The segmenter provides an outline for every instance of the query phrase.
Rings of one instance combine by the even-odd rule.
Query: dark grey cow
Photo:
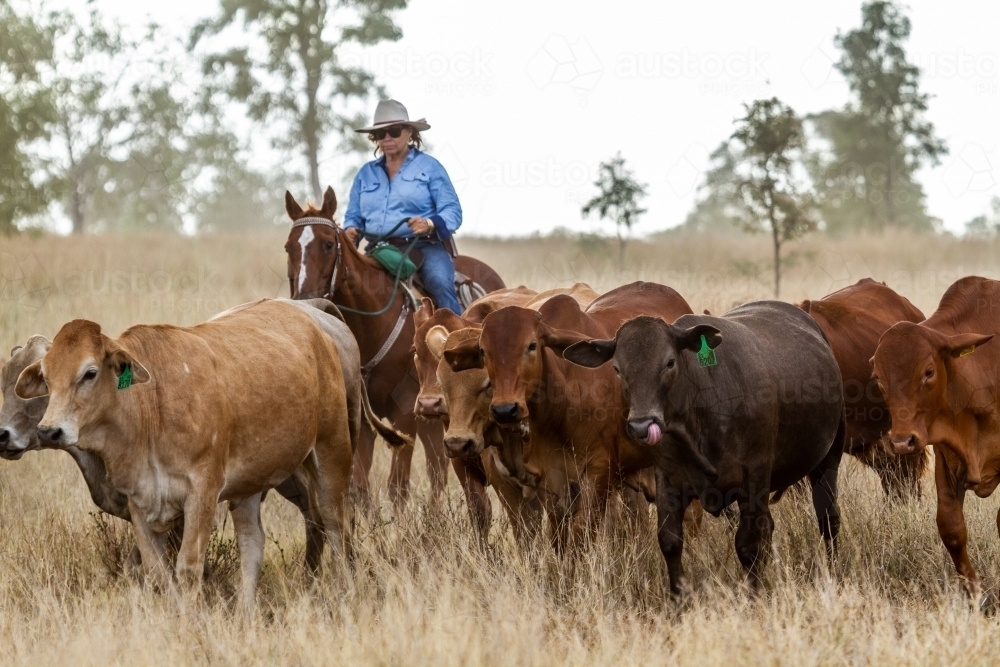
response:
[[[845,439],[843,390],[839,368],[819,325],[801,310],[784,302],[766,301],[745,304],[719,317],[686,314],[670,325],[657,318],[639,317],[622,324],[614,339],[582,341],[565,349],[564,358],[583,366],[596,367],[612,360],[621,380],[628,408],[628,431],[633,438],[657,450],[657,502],[660,546],[667,563],[673,594],[685,591],[681,559],[683,544],[682,520],[686,506],[696,498],[716,517],[734,501],[740,512],[735,549],[754,586],[760,586],[762,566],[768,557],[774,523],[768,506],[789,487],[807,475],[812,485],[813,503],[828,553],[832,554],[840,523],[837,499],[837,476]]]

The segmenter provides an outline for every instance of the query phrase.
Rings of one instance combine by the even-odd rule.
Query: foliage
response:
[[[594,184],[599,190],[599,194],[588,201],[581,209],[581,214],[585,217],[596,211],[600,220],[609,219],[615,223],[619,246],[619,267],[623,268],[625,243],[623,227],[627,233],[635,222],[646,210],[639,207],[638,201],[646,196],[646,185],[635,180],[632,172],[625,167],[625,161],[618,152],[615,157],[599,164],[599,175]]]
[[[813,203],[811,196],[803,191],[794,172],[794,167],[804,147],[803,125],[793,110],[774,98],[745,105],[746,115],[737,121],[737,128],[730,139],[734,142],[736,189],[747,215],[737,221],[749,232],[766,231],[771,234],[774,250],[775,299],[780,296],[781,258],[781,247],[783,243],[794,240],[815,229],[818,223],[812,214]]]
[[[904,45],[911,32],[910,21],[895,2],[878,0],[862,5],[862,27],[836,37],[836,42],[842,53],[836,67],[849,84],[853,98],[843,109],[826,111],[809,118],[824,146],[818,147],[809,160],[828,230],[880,229],[885,226],[904,227],[916,230],[932,230],[937,222],[925,210],[923,189],[914,179],[915,172],[925,161],[935,165],[947,151],[944,142],[935,136],[933,125],[925,119],[929,96],[919,91],[919,68],[908,61]]]
[[[54,34],[51,24],[27,11],[18,12],[12,3],[0,1],[0,233],[8,234],[16,230],[17,220],[43,211],[53,195],[50,188],[33,177],[38,163],[32,147],[48,137],[48,126],[55,118],[51,94],[41,81],[42,68],[52,57]]]
[[[275,147],[300,153],[306,160],[312,192],[318,201],[322,195],[319,171],[321,144],[332,131],[342,135],[341,150],[368,150],[366,140],[349,129],[367,123],[365,115],[348,111],[351,100],[367,100],[372,93],[385,96],[372,74],[361,68],[344,65],[338,53],[345,44],[371,45],[400,39],[402,32],[392,19],[393,12],[405,8],[408,0],[224,0],[217,17],[199,23],[191,33],[190,48],[194,48],[203,40],[236,25],[252,37],[250,43],[211,52],[203,58],[203,71],[209,83],[204,94],[206,101],[216,97],[245,104],[251,119],[265,128],[281,127],[280,133],[271,135]]]

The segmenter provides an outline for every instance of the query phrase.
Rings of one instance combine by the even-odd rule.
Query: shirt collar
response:
[[[400,170],[412,161],[420,151],[415,146],[410,146],[408,154],[400,168]],[[375,162],[378,166],[385,170],[386,161],[386,157],[383,153]]]

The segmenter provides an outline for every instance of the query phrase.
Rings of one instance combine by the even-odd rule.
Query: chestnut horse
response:
[[[433,499],[437,499],[445,486],[448,461],[443,449],[443,429],[439,421],[416,420],[413,410],[419,387],[412,350],[414,330],[413,308],[409,298],[394,278],[373,259],[364,255],[344,236],[343,229],[332,220],[338,204],[333,189],[328,186],[320,208],[308,205],[304,210],[287,190],[285,196],[286,211],[293,223],[285,246],[292,299],[327,298],[340,306],[346,322],[358,341],[368,393],[372,407],[378,416],[389,419],[396,429],[420,438],[426,455]],[[405,505],[408,495],[413,445],[393,449],[388,487],[390,498],[397,509]],[[353,483],[362,503],[370,503],[368,476],[373,462],[374,435],[365,423],[354,456]],[[456,269],[489,292],[505,287],[503,281],[490,267],[470,257],[458,256],[455,260]]]

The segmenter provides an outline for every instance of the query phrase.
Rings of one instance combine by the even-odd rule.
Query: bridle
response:
[[[299,219],[292,224],[291,229],[315,225],[322,225],[334,229],[335,245],[335,257],[334,266],[327,293],[322,297],[334,303],[334,293],[342,259],[342,242],[340,238],[340,228],[332,221],[322,217],[310,216]],[[410,312],[409,299],[403,297],[401,310],[394,327],[376,354],[361,367],[362,376],[366,381],[373,370],[387,355],[398,339],[400,335]],[[399,291],[400,285],[400,280],[397,274],[391,296],[387,304],[382,308],[376,311],[363,311],[338,305],[341,311],[369,317],[377,317],[387,312],[394,302]],[[301,261],[305,260],[304,256]]]

